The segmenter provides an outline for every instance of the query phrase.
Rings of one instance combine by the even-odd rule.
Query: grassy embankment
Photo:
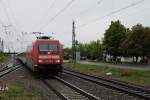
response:
[[[113,75],[109,76],[108,77],[113,78],[114,78],[124,81],[131,82],[136,84],[150,87],[150,69],[149,71],[145,71],[133,70],[129,69],[115,68],[103,66],[90,65],[82,64],[75,64],[75,65],[71,63],[64,63],[64,65],[65,67],[63,68],[75,70],[81,72],[88,74],[99,76],[105,76],[107,77],[107,76],[106,73],[111,72],[112,74]]]
[[[28,89],[24,87],[24,84],[20,82],[15,82],[17,83],[11,84],[8,88],[8,90],[5,90],[2,94],[1,92],[0,99],[1,100],[41,100],[41,99],[38,93],[34,92],[36,91],[28,90]]]
[[[0,63],[4,62],[6,59],[7,61],[8,55],[0,52]]]

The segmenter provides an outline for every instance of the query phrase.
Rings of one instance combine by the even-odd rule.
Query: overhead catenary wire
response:
[[[40,18],[38,22],[42,23],[41,22],[45,19],[46,19],[46,18],[49,13],[48,12],[52,9],[55,4],[57,0],[53,0],[51,4],[50,3],[50,7],[49,5],[48,7],[44,12],[44,13],[41,18]],[[34,27],[33,25],[34,28],[32,29],[36,28],[39,24],[39,23]]]
[[[136,14],[140,12],[141,13],[139,14],[144,13],[148,11],[150,11],[150,7],[146,8],[130,13],[126,14],[126,16],[130,16],[134,14]],[[126,17],[124,16],[119,16],[122,17]]]
[[[8,22],[7,24],[8,24],[8,26],[10,26],[12,28],[11,31],[9,32],[9,34],[6,34],[6,38],[7,38],[7,40],[13,40],[11,39],[12,37],[10,37],[11,34],[10,34],[10,32],[13,33],[13,32],[16,33],[17,32],[17,28],[14,22],[15,22],[14,19],[10,19],[14,17],[10,16],[10,14],[12,14],[12,12],[10,13],[10,11],[11,9],[9,8],[9,6],[6,7],[6,4],[5,3],[7,3],[8,4],[8,2],[3,0],[0,0],[0,3],[2,6],[6,17]],[[8,49],[10,50],[10,48],[13,49],[14,46],[13,45],[15,45],[13,44],[13,41],[11,41],[11,43],[8,42],[8,44],[5,44],[8,45],[9,48]],[[3,25],[3,27],[7,26],[7,25]],[[12,31],[12,29],[15,29]],[[14,32],[15,30],[16,32]],[[12,21],[13,20],[13,21]],[[5,32],[6,32],[6,31]],[[6,41],[5,41],[6,42]],[[11,45],[10,45],[11,44]]]
[[[4,23],[3,20],[0,18],[0,25],[2,25],[3,27]],[[1,17],[1,16],[0,15],[0,17]]]
[[[0,18],[0,25],[2,25],[3,27],[4,23]]]
[[[17,28],[13,28],[17,31],[18,27],[21,32],[22,30],[22,29],[15,16],[14,12],[10,3],[8,0],[5,0],[8,5],[7,7],[10,12],[11,16],[11,18],[12,18],[15,25],[13,25]]]
[[[11,27],[16,31],[18,30],[16,29],[18,28],[14,27],[14,23],[13,23],[8,11],[7,7],[8,9],[8,7],[5,6],[5,2],[2,0],[0,0],[0,4],[4,7],[3,8],[4,11],[9,24],[13,26]]]
[[[83,11],[81,11],[77,17],[79,17],[84,14],[96,8],[96,7],[102,3],[102,1],[105,1],[103,0],[98,0],[100,1],[96,1],[98,2],[95,4]]]
[[[4,12],[5,12],[8,22],[8,23],[12,24],[10,18],[9,14],[8,13],[7,8],[6,8],[4,3],[3,0],[0,0],[1,3],[0,3],[3,7]]]
[[[0,3],[5,13],[5,15],[9,24],[12,24],[8,13],[4,3],[3,0],[0,0]],[[6,44],[6,41],[4,41],[6,46],[5,47],[9,49],[9,43]],[[5,30],[4,28],[6,35],[7,35],[6,28],[4,24],[3,23],[3,27],[5,27]],[[10,40],[8,36],[5,37],[8,39],[6,40]],[[7,41],[7,42],[8,42],[9,41]]]
[[[120,12],[127,9],[135,6],[139,4],[140,4],[146,0],[141,0],[136,2],[135,2],[126,6],[111,12],[103,16],[100,16],[95,19],[94,19],[89,22],[78,26],[78,28],[84,27],[92,23],[94,23],[105,18]]]
[[[51,23],[51,22],[55,20],[57,16],[58,16],[68,8],[75,0],[72,0],[64,6],[61,10],[57,12],[55,16],[54,16],[49,20],[48,20],[46,24],[45,24],[39,29],[41,30]]]
[[[87,23],[80,25],[76,27],[77,30],[88,25],[92,23],[94,23],[105,18],[106,17],[108,17],[112,15],[120,12],[127,9],[137,5],[143,2],[144,1],[146,0],[141,0],[130,4],[126,6],[111,12],[103,16],[98,17],[95,19],[94,19]],[[102,3],[102,1],[104,0],[98,0],[100,1],[96,3],[98,4]],[[88,8],[87,11],[91,11],[93,8],[91,8],[91,10]],[[68,30],[67,32],[69,32]],[[96,6],[96,5],[95,4],[95,6]],[[86,11],[86,10],[85,9],[85,11]],[[65,32],[64,31],[64,33],[65,33]]]

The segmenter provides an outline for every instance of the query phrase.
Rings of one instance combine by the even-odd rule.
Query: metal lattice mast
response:
[[[76,53],[75,46],[75,22],[73,20],[72,27],[72,58],[74,63],[76,62],[75,58],[76,59],[75,51]]]

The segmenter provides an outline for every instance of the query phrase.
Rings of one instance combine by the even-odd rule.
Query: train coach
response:
[[[48,37],[44,36],[42,37],[38,37],[36,41],[31,45],[27,47],[27,49],[25,53],[18,54],[18,58],[25,64],[34,72],[43,72],[43,71],[51,75],[55,75],[62,71],[63,58],[62,47],[62,46],[58,40],[53,40]]]

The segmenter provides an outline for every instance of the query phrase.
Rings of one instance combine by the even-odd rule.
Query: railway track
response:
[[[6,75],[6,74],[10,74],[9,73],[14,71],[18,69],[19,67],[20,69],[20,65],[15,65],[14,67],[12,63],[12,66],[6,67],[4,67],[4,68],[0,70],[0,78]]]
[[[141,87],[135,86],[131,84],[126,84],[122,82],[114,80],[112,80],[102,77],[98,77],[90,75],[85,74],[78,72],[70,70],[63,70],[63,73],[77,77],[91,82],[95,83],[99,85],[105,86],[105,87],[113,89],[127,94],[137,97],[141,99],[148,100],[150,100],[150,90],[148,89],[143,88]]]
[[[48,80],[43,80],[43,83],[55,93],[59,98],[59,99],[64,100],[100,100],[99,98],[94,96],[91,94],[90,94],[83,90],[73,85],[58,77],[55,77],[55,80],[52,81]]]

